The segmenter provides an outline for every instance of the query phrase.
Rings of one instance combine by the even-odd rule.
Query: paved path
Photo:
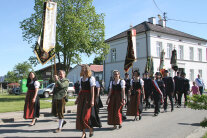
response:
[[[200,129],[199,122],[203,120],[204,117],[207,117],[207,111],[192,110],[188,108],[175,108],[174,112],[160,113],[160,115],[156,117],[153,116],[153,109],[148,110],[144,111],[142,120],[138,121],[133,121],[133,117],[127,117],[127,120],[123,122],[123,128],[115,130],[111,130],[111,126],[107,125],[107,115],[106,106],[100,111],[100,117],[102,122],[103,128],[95,128],[94,138],[139,138],[137,137],[144,138],[182,138],[186,137],[190,135],[190,138],[203,136],[199,130],[199,135],[193,134],[193,132],[198,132],[198,129]],[[82,132],[75,130],[76,113],[65,114],[66,121],[68,122],[63,129],[62,132],[57,134],[53,133],[54,129],[56,129],[59,123],[54,121],[57,119],[53,117],[40,117],[37,122],[35,126],[31,127],[27,126],[31,121],[19,120],[12,123],[5,123],[0,125],[0,137],[80,137]],[[106,97],[103,97],[103,103],[105,103]],[[71,107],[71,108],[75,109],[75,106]],[[202,133],[206,131],[205,129]],[[163,109],[160,110],[163,111]],[[167,110],[170,111],[170,109]],[[88,138],[88,132],[87,135]]]

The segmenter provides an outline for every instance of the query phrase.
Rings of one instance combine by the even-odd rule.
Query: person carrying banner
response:
[[[149,78],[149,76],[148,72],[145,72],[145,78],[143,78],[144,83],[144,87],[145,97],[146,105],[145,109],[146,111],[148,107],[149,109],[151,105],[150,104],[149,99],[152,93],[152,80],[153,79]]]
[[[27,79],[27,85],[25,85],[29,88],[28,89],[25,100],[24,111],[24,119],[32,119],[32,123],[28,126],[32,126],[35,125],[35,124],[37,120],[36,118],[38,118],[40,114],[40,105],[39,96],[37,95],[40,84],[37,80],[36,76],[34,72],[30,72]]]
[[[155,75],[155,80],[152,81],[153,85],[152,89],[153,93],[154,105],[155,105],[154,116],[157,116],[160,112],[160,105],[162,101],[163,103],[163,93],[165,93],[165,86],[163,80],[160,78],[162,77],[160,72],[156,72]]]
[[[133,73],[134,79],[132,79],[130,83],[131,87],[130,96],[130,100],[128,106],[126,115],[129,116],[135,116],[134,121],[138,120],[137,119],[137,116],[139,116],[139,120],[141,120],[142,106],[143,108],[142,101],[142,96],[144,96],[144,81],[140,78],[140,74],[138,70],[135,70]]]
[[[95,79],[92,75],[92,73],[89,66],[85,64],[81,66],[81,70],[80,75],[81,76],[80,81],[80,91],[77,98],[75,102],[76,105],[77,103],[77,110],[76,125],[76,129],[81,130],[82,132],[82,138],[86,137],[86,134],[85,129],[89,129],[90,132],[89,137],[92,137],[94,134],[93,130],[93,126],[94,122],[91,122],[91,116],[97,116],[91,113],[94,113],[92,108],[94,107],[94,87],[96,86]]]
[[[54,132],[54,133],[58,133],[61,132],[62,128],[66,123],[66,121],[64,119],[65,105],[65,101],[66,103],[65,99],[67,92],[69,84],[69,80],[65,78],[65,74],[66,75],[64,70],[59,70],[58,75],[59,76],[55,75],[54,74],[55,86],[53,92],[53,97],[52,112],[55,117],[58,117],[59,121],[59,123],[58,127]]]
[[[164,112],[167,112],[167,98],[168,96],[171,103],[171,113],[174,109],[174,104],[173,100],[174,90],[175,85],[174,84],[173,78],[168,76],[168,70],[165,70],[164,73],[163,79],[162,79],[164,82],[165,86],[164,101]]]
[[[181,75],[181,84],[182,88],[181,86],[181,91],[178,95],[178,106],[176,107],[180,108],[181,106],[182,98],[183,93],[184,95],[185,100],[184,107],[186,107],[186,105],[188,92],[190,88],[189,80],[184,77],[186,76],[185,72],[182,72]]]
[[[113,73],[113,78],[114,78],[110,83],[110,89],[108,97],[106,103],[108,106],[108,125],[114,125],[113,129],[116,129],[118,124],[120,129],[122,126],[122,109],[125,103],[125,81],[121,79],[120,78],[120,72],[118,70],[114,70]]]
[[[199,87],[200,95],[202,95],[205,88],[204,82],[203,81],[200,77],[200,74],[198,74],[198,78],[195,79],[195,82],[198,87]]]

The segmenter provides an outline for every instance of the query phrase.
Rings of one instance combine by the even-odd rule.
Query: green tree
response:
[[[95,57],[93,61],[93,64],[100,65],[104,64],[103,63],[103,59],[100,55],[99,57]]]
[[[13,71],[8,71],[6,77],[5,76],[5,81],[8,81],[6,82],[11,83],[18,82],[18,78],[15,72]]]
[[[19,63],[16,65],[15,66],[13,70],[14,71],[8,71],[7,75],[6,76],[5,81],[8,81],[10,83],[15,82],[19,82],[17,81],[24,79],[22,78],[27,78],[30,71],[33,71],[32,65],[29,63],[25,61],[26,62],[20,63]]]
[[[16,74],[19,80],[24,79],[22,78],[27,78],[30,71],[33,71],[32,65],[26,61],[22,63],[18,63],[16,66],[15,64],[14,71]]]
[[[71,64],[77,64],[81,62],[80,53],[86,53],[89,57],[92,53],[99,54],[103,57],[108,53],[109,46],[104,42],[104,38],[105,34],[104,29],[105,29],[104,22],[104,14],[96,14],[95,8],[92,4],[93,0],[54,0],[58,3],[57,24],[56,33],[57,37],[56,48],[56,55],[58,62],[63,63],[65,67],[66,73],[68,73]],[[34,10],[35,12],[28,18],[20,22],[20,27],[23,32],[23,39],[29,43],[33,43],[32,48],[34,48],[36,39],[37,39],[40,33],[42,22],[43,2],[47,0],[35,0]],[[39,64],[35,56],[30,57],[30,62],[35,65]]]

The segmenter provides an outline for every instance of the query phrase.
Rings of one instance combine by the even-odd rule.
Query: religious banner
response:
[[[133,63],[136,59],[137,58],[136,51],[136,31],[135,29],[131,29],[131,30],[127,32],[128,44],[126,56],[125,61],[124,68],[125,72],[128,72],[129,68],[132,67]]]
[[[173,70],[176,71],[178,70],[177,59],[177,51],[174,49],[172,52],[171,60],[170,63]]]
[[[55,56],[55,52],[56,36],[56,25],[57,7],[57,3],[48,1],[44,3],[43,12],[43,26],[37,43],[34,50],[37,57],[41,64],[45,64],[46,63]]]
[[[164,64],[165,58],[165,54],[164,50],[162,50],[160,56],[160,65],[159,69],[161,74],[163,75],[165,70],[165,65]]]

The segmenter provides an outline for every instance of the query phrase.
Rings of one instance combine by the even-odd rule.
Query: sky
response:
[[[156,17],[157,22],[158,20],[157,16],[158,14],[162,15],[165,11],[167,14],[167,19],[171,19],[187,21],[192,22],[198,22],[196,23],[190,23],[168,20],[166,24],[167,26],[180,31],[206,39],[207,39],[207,17],[206,10],[207,0],[145,0],[94,0],[93,4],[95,7],[97,13],[105,13],[105,20],[104,18],[105,25],[105,39],[107,39],[128,29],[129,29],[130,25],[134,26],[147,20],[151,17]],[[30,44],[23,40],[22,34],[22,30],[20,28],[20,22],[27,18],[29,18],[33,12],[34,0],[0,0],[0,41],[0,76],[6,75],[8,71],[12,71],[15,65],[23,62],[28,60],[30,56],[34,56],[33,50]],[[91,63],[95,56],[94,54],[88,58],[86,55],[82,55],[82,63]],[[35,71],[51,64],[47,64],[43,66],[41,65],[34,67]],[[206,23],[204,24],[197,24],[199,23]],[[156,2],[156,6],[154,2],[154,1]]]

